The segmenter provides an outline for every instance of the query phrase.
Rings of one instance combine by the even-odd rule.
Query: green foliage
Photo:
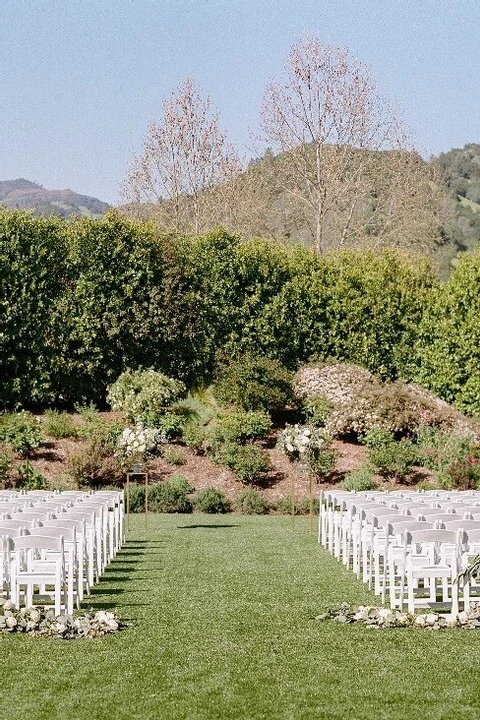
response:
[[[68,413],[55,410],[46,410],[44,420],[42,425],[44,433],[48,436],[58,439],[67,438],[77,438],[77,429],[75,423],[72,418]]]
[[[4,484],[8,478],[12,464],[10,459],[6,453],[0,452],[0,484]]]
[[[335,469],[337,458],[337,452],[330,447],[330,443],[328,442],[319,446],[314,445],[308,449],[306,457],[309,467],[318,480],[324,479]]]
[[[32,415],[26,412],[19,413],[7,413],[0,416],[0,442],[4,442],[10,448],[20,455],[26,456],[33,450],[39,447],[42,442],[42,435],[39,423]]]
[[[142,422],[151,426],[158,426],[166,411],[185,391],[185,387],[182,382],[175,380],[153,370],[128,370],[121,374],[117,380],[108,389],[107,398],[113,409],[121,412],[130,420],[134,422]],[[175,424],[172,417],[172,427],[175,432]]]
[[[277,499],[270,507],[280,514],[290,515],[292,511],[292,502],[290,497],[285,497],[285,496]],[[294,506],[294,515],[310,515],[310,498],[306,498],[300,501],[295,501]],[[318,516],[319,508],[319,502],[318,498],[313,498],[313,513]]]
[[[261,492],[251,487],[247,487],[239,493],[236,499],[236,507],[241,513],[251,515],[259,515],[268,513],[270,505]]]
[[[181,466],[186,464],[186,461],[183,455],[178,449],[174,448],[170,448],[163,452],[163,457],[167,463],[172,465]]]
[[[418,451],[416,446],[408,439],[395,440],[394,436],[391,432],[384,430],[378,429],[370,431],[366,434],[363,440],[367,448],[367,456],[373,470],[383,476],[398,481],[404,480],[411,474],[413,467],[418,463]]]
[[[63,233],[64,227],[60,220],[52,218],[34,218],[31,213],[23,211],[0,211],[0,275],[2,279],[0,294],[0,314],[2,325],[2,347],[0,370],[2,381],[0,408],[11,408],[51,402],[57,400],[55,370],[57,360],[64,352],[62,322],[62,310],[71,275],[68,257],[68,243]]]
[[[421,324],[416,347],[416,357],[419,368],[416,373],[417,381],[460,409],[472,415],[480,415],[480,325],[478,321],[480,313],[480,254],[477,250],[476,254],[464,253],[449,280],[435,296]]]
[[[244,446],[231,443],[226,443],[220,447],[214,456],[215,462],[232,470],[240,481],[245,484],[255,483],[270,469],[271,465],[268,454],[260,448],[254,445],[246,445]]]
[[[223,492],[214,487],[207,487],[200,491],[194,496],[193,501],[196,510],[200,512],[208,513],[212,514],[217,513],[226,513],[230,511],[230,502]]]
[[[331,402],[323,395],[312,395],[305,398],[302,405],[302,408],[307,424],[317,427],[324,428],[332,412],[333,406]]]
[[[377,483],[374,477],[374,474],[370,466],[362,466],[362,467],[346,474],[342,483],[345,490],[359,492],[371,490],[375,489],[377,487]]]
[[[188,447],[198,454],[202,453],[209,444],[209,432],[208,428],[197,421],[191,420],[185,424],[182,434],[182,440],[185,444]]]
[[[190,513],[192,510],[192,503],[188,496],[195,489],[183,475],[176,475],[167,480],[162,482],[149,485],[148,490],[148,508],[150,512],[165,513]],[[131,513],[143,513],[145,510],[145,485],[141,484],[131,483],[129,489],[129,505]]]
[[[219,415],[210,428],[209,434],[214,450],[219,446],[225,443],[236,443],[243,444],[250,440],[263,437],[267,434],[271,426],[271,419],[267,412],[260,411],[256,412],[242,411],[226,411]]]
[[[0,268],[3,279],[0,310],[3,321],[2,392],[0,407],[71,405],[95,400],[101,407],[106,401],[106,390],[128,368],[149,367],[167,377],[179,379],[191,386],[210,381],[217,355],[240,359],[222,374],[215,388],[221,397],[248,409],[276,411],[291,402],[287,368],[293,369],[311,357],[337,359],[362,365],[384,377],[414,376],[419,359],[411,356],[424,314],[439,293],[427,261],[392,250],[340,252],[322,258],[305,248],[284,249],[261,238],[245,242],[221,230],[194,239],[160,234],[149,224],[132,222],[111,211],[102,220],[59,220],[36,218],[21,212],[0,212]],[[476,388],[474,357],[459,349],[467,377],[443,378],[441,364],[434,362],[439,378],[430,380],[454,395],[462,390],[465,406],[474,408]],[[423,330],[419,348],[436,336],[435,325],[432,335]]]
[[[477,460],[480,456],[480,447],[470,434],[445,428],[440,429],[424,426],[419,429],[417,440],[417,453],[421,464],[434,473],[437,480],[440,484],[447,487],[470,488],[475,489],[477,484],[479,470]]]
[[[28,460],[19,465],[17,469],[17,474],[16,487],[31,490],[45,489],[46,485],[46,481],[43,475],[34,468]]]
[[[215,397],[224,404],[231,404],[249,411],[256,411],[261,410],[269,412],[281,411],[291,402],[292,396],[291,382],[292,374],[276,360],[250,355],[246,355],[232,363],[222,370],[219,378],[215,384],[213,389]]]
[[[144,484],[138,484],[131,482],[129,484],[129,492],[128,503],[129,511],[133,513],[143,513],[145,510],[145,488]]]
[[[169,513],[190,513],[192,510],[192,500],[187,496],[196,490],[183,475],[176,475],[163,482],[154,484],[149,488],[148,495],[149,508],[154,512]]]
[[[122,424],[118,422],[108,422],[99,414],[78,429],[79,436],[88,441],[85,446],[69,456],[68,471],[79,486],[97,487],[110,484],[117,485],[123,481],[124,473],[124,468],[117,453],[118,447],[118,440],[123,428]]]

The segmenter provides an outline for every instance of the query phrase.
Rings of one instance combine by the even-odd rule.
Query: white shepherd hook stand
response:
[[[148,529],[148,472],[131,472],[127,473],[126,492],[127,520],[127,530],[130,530],[130,478],[143,478],[145,483],[145,529]]]

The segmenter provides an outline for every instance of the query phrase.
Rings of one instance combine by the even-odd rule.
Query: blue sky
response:
[[[193,77],[199,87],[210,96],[231,139],[245,149],[247,156],[251,147],[250,133],[256,130],[262,94],[270,77],[280,74],[290,46],[308,30],[325,41],[347,48],[368,66],[385,95],[397,102],[422,154],[436,154],[472,142],[480,143],[480,50],[478,40],[480,4],[477,0],[309,0],[282,2],[275,0],[34,0],[0,0],[0,180],[25,177],[52,189],[69,188],[114,203],[134,151],[139,151],[148,125],[161,118],[161,102],[187,77]]]

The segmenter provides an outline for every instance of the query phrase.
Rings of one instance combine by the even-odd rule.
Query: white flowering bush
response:
[[[42,607],[24,608],[17,610],[11,601],[7,600],[0,608],[0,631],[12,633],[28,633],[36,636],[53,637],[64,639],[94,638],[117,632],[126,626],[114,613],[105,611],[94,612],[71,615],[62,615],[56,616],[54,610]]]
[[[113,410],[123,412],[129,421],[140,422],[150,425],[155,425],[156,421],[165,414],[166,410],[185,393],[186,389],[182,382],[168,377],[151,369],[134,371],[129,370],[121,374],[117,380],[108,388],[107,399]]]

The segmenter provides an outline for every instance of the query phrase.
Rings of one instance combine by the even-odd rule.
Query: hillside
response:
[[[462,149],[453,149],[449,152],[440,154],[434,161],[438,164],[444,174],[446,185],[450,192],[450,199],[453,217],[450,225],[445,227],[446,235],[459,251],[475,249],[480,238],[480,144],[468,144]]]
[[[45,215],[54,214],[64,217],[72,215],[97,218],[102,216],[108,209],[110,205],[92,197],[78,194],[69,189],[59,190],[48,190],[40,185],[25,179],[21,178],[14,180],[0,181],[0,204],[8,208],[33,208],[35,215]]]
[[[351,172],[343,175],[335,170],[336,157],[342,155],[342,148],[334,146],[324,148],[325,159],[331,156],[331,164],[326,163],[325,202],[329,207],[324,221],[324,249],[345,245],[360,246],[367,244],[403,246],[411,250],[429,253],[441,277],[446,278],[461,252],[474,249],[480,239],[480,145],[469,144],[463,150],[455,149],[425,162],[418,154],[409,152],[375,151],[363,153],[348,148],[352,165]],[[211,188],[197,198],[199,210],[198,232],[204,232],[217,224],[246,237],[266,236],[285,244],[313,244],[315,234],[315,214],[305,188],[292,192],[291,158],[288,153],[274,154],[268,149],[263,156],[251,161],[245,172],[232,182]],[[180,218],[175,215],[176,205],[173,199],[149,204],[129,203],[122,208],[125,213],[140,217],[154,217],[162,229],[174,227],[182,232],[195,232],[191,197],[179,196]],[[312,166],[310,146],[304,146],[298,150],[305,167]]]

